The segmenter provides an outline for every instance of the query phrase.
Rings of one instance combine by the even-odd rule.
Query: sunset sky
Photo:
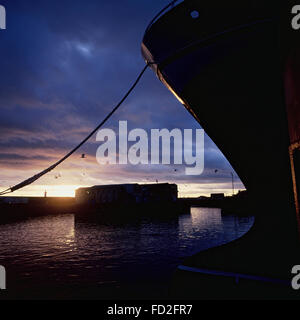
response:
[[[1,4],[6,7],[7,17],[7,30],[0,30],[0,164],[1,168],[0,183],[1,190],[14,185],[46,168],[64,155],[95,128],[126,92],[145,64],[142,58],[140,46],[144,31],[152,18],[170,0],[154,0],[150,1],[132,0],[50,0],[2,0]],[[74,190],[79,187],[101,184],[134,183],[169,182],[178,183],[180,196],[193,196],[208,195],[214,192],[224,192],[231,195],[231,166],[211,140],[206,135],[205,142],[205,170],[201,176],[186,176],[184,166],[164,165],[110,165],[100,166],[96,160],[96,151],[99,145],[94,135],[88,143],[62,165],[33,184],[10,195],[42,196],[46,189],[49,196],[65,196],[74,195]],[[127,120],[129,129],[142,128],[148,131],[153,128],[161,129],[166,128],[197,129],[202,128],[149,69],[131,96],[104,127],[117,130],[119,120]],[[235,173],[235,190],[244,189]],[[83,153],[87,156],[81,159]]]

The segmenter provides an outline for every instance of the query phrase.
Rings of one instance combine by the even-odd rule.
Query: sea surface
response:
[[[197,253],[202,250],[219,245],[240,237],[250,229],[254,221],[254,217],[239,217],[232,215],[222,215],[220,209],[204,208],[191,208],[191,214],[181,215],[175,218],[157,219],[142,219],[118,223],[78,221],[73,214],[67,214],[34,218],[14,223],[0,225],[0,264],[6,268],[7,276],[7,298],[16,298],[20,299],[33,298],[68,299],[73,298],[119,299],[129,298],[163,298],[168,296],[168,289],[172,276],[178,265],[184,263],[185,258]]]

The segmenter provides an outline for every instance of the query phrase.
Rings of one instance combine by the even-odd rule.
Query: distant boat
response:
[[[254,226],[248,234],[241,239],[230,244],[201,253],[186,262],[189,266],[207,269],[225,270],[230,273],[243,273],[248,275],[272,277],[289,281],[293,265],[299,261],[299,233],[297,233],[297,193],[296,184],[300,182],[300,160],[299,156],[300,138],[299,85],[300,73],[299,60],[300,54],[299,45],[300,41],[292,41],[282,28],[281,34],[285,42],[279,47],[279,28],[286,25],[280,25],[280,12],[290,13],[291,7],[278,8],[273,1],[256,1],[252,0],[240,1],[199,1],[185,0],[159,17],[147,28],[142,44],[142,52],[145,59],[151,66],[159,78],[201,125],[227,158],[246,187],[251,198],[251,211],[257,216]],[[290,287],[272,291],[269,283],[253,288],[252,292],[247,292],[239,286],[238,294],[233,288],[233,296],[244,293],[256,297],[263,294],[262,286],[269,293],[277,292],[279,296],[294,293]],[[201,287],[194,279],[190,281],[183,280],[182,284],[199,296]],[[290,120],[290,136],[289,136],[287,116]],[[183,279],[187,271],[178,272]],[[224,287],[224,295],[229,294]],[[289,153],[293,144],[295,148]]]

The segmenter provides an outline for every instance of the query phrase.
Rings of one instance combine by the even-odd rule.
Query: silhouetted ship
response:
[[[151,66],[161,81],[167,86],[205,130],[227,158],[248,190],[252,206],[248,210],[257,216],[255,224],[247,235],[229,244],[205,251],[187,260],[177,273],[173,290],[179,294],[188,292],[194,297],[281,297],[291,296],[295,294],[290,285],[292,267],[299,262],[299,247],[295,205],[292,179],[293,175],[295,196],[297,201],[297,175],[300,171],[298,154],[300,137],[299,92],[296,88],[300,81],[299,55],[300,51],[291,35],[285,32],[285,26],[291,28],[290,21],[279,15],[284,8],[289,15],[292,7],[281,8],[271,1],[232,1],[201,1],[185,0],[159,17],[147,28],[142,45],[142,52],[145,59]],[[288,132],[287,113],[290,120],[290,138]]]

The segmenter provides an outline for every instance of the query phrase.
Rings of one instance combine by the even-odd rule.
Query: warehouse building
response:
[[[178,190],[176,184],[171,184],[167,183],[161,184],[131,184],[109,185],[101,185],[85,188],[80,188],[76,190],[76,203],[80,205],[103,204],[120,204],[149,203],[156,203],[173,202],[177,201]]]

